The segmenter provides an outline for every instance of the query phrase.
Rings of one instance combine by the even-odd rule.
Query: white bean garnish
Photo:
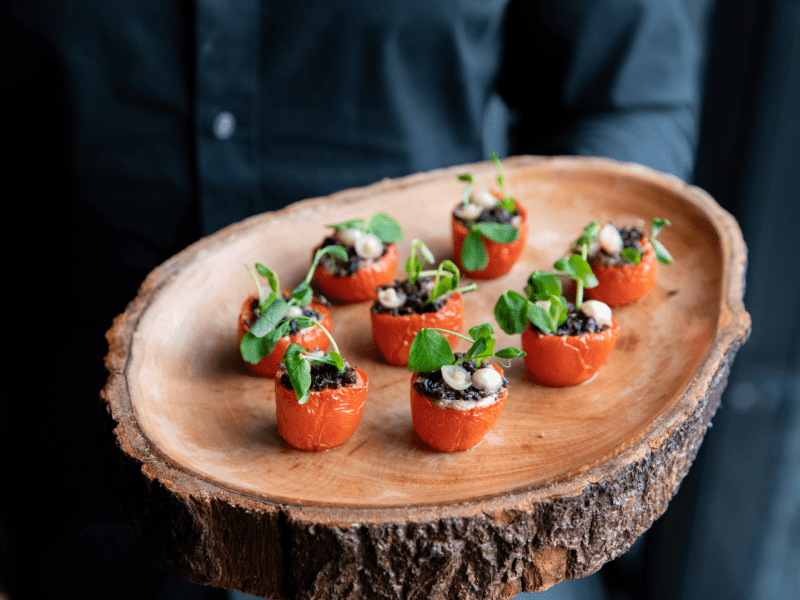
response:
[[[475,371],[472,376],[472,385],[477,389],[488,392],[496,392],[502,385],[502,377],[493,367],[485,367]]]
[[[455,216],[464,220],[469,221],[477,219],[480,215],[483,209],[482,207],[476,204],[471,203],[469,204],[463,204],[456,208],[454,212]]]
[[[455,390],[464,390],[468,388],[472,385],[472,378],[469,372],[461,366],[455,365],[446,365],[440,368],[445,383]]]
[[[377,259],[383,254],[384,246],[378,237],[372,234],[362,233],[356,241],[355,246],[356,253],[360,258],[369,259]]]
[[[495,206],[498,202],[496,197],[488,191],[482,188],[473,185],[469,198],[471,204],[474,204],[483,208],[490,208]]]
[[[289,309],[286,315],[286,318],[294,318],[301,317],[303,314],[302,308],[298,306],[294,305],[289,307]]]
[[[393,309],[403,305],[407,298],[406,294],[399,292],[399,294],[395,288],[388,288],[377,291],[378,300],[381,305],[387,308]]]
[[[338,241],[342,244],[346,246],[355,247],[358,240],[362,235],[362,232],[360,230],[353,228],[346,228],[348,229],[338,230],[335,236]]]
[[[598,235],[600,247],[607,253],[611,255],[619,254],[623,248],[623,241],[619,231],[614,225],[608,223],[602,227]]]
[[[599,326],[612,326],[612,313],[610,307],[606,304],[597,300],[586,300],[581,305],[581,312],[588,317],[593,317]]]

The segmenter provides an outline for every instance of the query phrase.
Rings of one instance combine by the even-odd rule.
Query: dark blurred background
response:
[[[686,0],[705,53],[702,120],[694,180],[738,219],[750,251],[745,304],[753,319],[753,335],[737,356],[726,393],[693,467],[665,515],[626,553],[593,576],[530,596],[539,598],[676,599],[712,598],[741,599],[797,598],[800,587],[800,279],[791,269],[800,215],[800,1],[787,0]],[[53,59],[37,37],[9,16],[1,20],[4,100],[10,101],[3,124],[14,143],[8,150],[25,162],[4,161],[6,185],[4,195],[5,253],[8,275],[3,332],[3,396],[0,405],[0,594],[15,599],[41,597],[62,598],[113,597],[178,599],[225,597],[225,592],[188,584],[161,564],[117,515],[108,497],[106,468],[99,456],[94,402],[66,403],[71,391],[45,375],[55,369],[85,369],[89,389],[99,390],[106,376],[101,359],[107,349],[99,333],[110,326],[110,317],[122,311],[146,272],[130,274],[131,287],[99,298],[95,322],[62,295],[75,280],[102,281],[107,272],[85,273],[69,247],[44,255],[41,250],[67,243],[66,231],[93,216],[73,213],[58,194],[73,185],[64,156],[67,118],[41,99],[59,90]],[[167,256],[183,248],[192,239],[175,239]],[[42,423],[39,411],[46,409],[53,414]],[[75,329],[92,333],[72,339]],[[19,68],[20,63],[34,65],[34,72]],[[113,269],[116,257],[110,257],[105,269]],[[74,313],[86,321],[72,323]],[[85,356],[94,357],[87,370]]]

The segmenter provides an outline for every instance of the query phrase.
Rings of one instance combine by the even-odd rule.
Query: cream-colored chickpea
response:
[[[585,315],[593,318],[599,326],[612,326],[612,311],[608,305],[598,300],[586,300],[581,305],[581,312]]]
[[[378,237],[372,234],[362,233],[356,241],[355,246],[356,253],[360,258],[367,259],[377,259],[383,254],[384,246]]]
[[[619,230],[612,224],[608,223],[601,228],[598,237],[600,247],[607,253],[611,255],[619,254],[623,248],[623,241]]]
[[[468,388],[472,385],[472,377],[468,371],[459,365],[446,365],[441,368],[442,375],[444,380],[447,385],[456,390],[464,390]]]
[[[475,371],[472,376],[472,386],[480,390],[488,392],[496,392],[502,385],[502,377],[493,367],[485,367]]]

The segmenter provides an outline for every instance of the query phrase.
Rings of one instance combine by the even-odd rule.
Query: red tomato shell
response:
[[[405,366],[408,362],[410,347],[416,334],[423,328],[439,328],[460,333],[463,329],[463,300],[458,292],[452,294],[450,298],[438,312],[395,316],[395,315],[371,313],[371,318],[373,338],[377,346],[390,365],[397,366]],[[455,349],[460,338],[449,334],[445,334],[451,348]]]
[[[499,243],[482,237],[488,256],[488,263],[484,269],[472,271],[465,269],[461,262],[462,248],[469,231],[452,216],[452,226],[454,249],[454,261],[466,276],[475,279],[481,279],[485,280],[497,278],[508,273],[519,259],[525,246],[528,231],[527,212],[521,204],[517,203],[522,219],[519,227],[520,233],[517,240],[506,244]]]
[[[308,331],[279,339],[272,353],[255,364],[244,362],[253,374],[266,377],[274,377],[279,370],[279,366],[288,347],[291,343],[296,343],[311,351],[318,349],[325,351],[329,345],[329,339],[320,328],[315,326]],[[245,301],[239,316],[239,342],[249,330],[247,323],[251,316],[251,307],[256,298],[252,296]],[[313,302],[308,305],[324,316],[320,323],[330,332],[332,325],[331,315],[327,307]]]
[[[452,408],[442,408],[435,405],[431,399],[417,391],[414,386],[419,374],[415,372],[412,377],[410,397],[413,426],[420,439],[438,451],[443,452],[463,451],[474,447],[484,439],[499,417],[508,395],[508,388],[504,389],[499,400],[491,405],[470,409],[465,411]],[[502,376],[503,370],[496,365],[491,364]]]
[[[378,260],[357,271],[352,275],[340,277],[335,276],[327,271],[322,265],[318,265],[314,272],[314,278],[326,297],[342,302],[354,303],[377,299],[376,287],[393,283],[398,257],[397,250],[395,244],[387,244],[387,252]]]
[[[279,433],[283,439],[298,450],[318,452],[341,446],[352,436],[360,422],[368,389],[368,377],[363,371],[356,369],[357,384],[349,387],[312,391],[307,402],[301,405],[297,401],[297,396],[293,390],[287,390],[280,382],[280,377],[275,377],[276,415]]]
[[[646,295],[654,287],[657,277],[658,264],[656,254],[652,245],[649,241],[644,244],[644,250],[640,262],[635,265],[607,266],[591,264],[592,270],[599,282],[598,286],[584,291],[587,298],[601,301],[612,307],[622,306],[634,303]]]
[[[536,383],[551,387],[564,387],[579,384],[589,379],[598,372],[608,359],[617,339],[620,325],[612,318],[612,326],[602,332],[575,336],[544,335],[534,331],[528,326],[521,336],[522,350],[527,353],[524,359],[529,374]]]

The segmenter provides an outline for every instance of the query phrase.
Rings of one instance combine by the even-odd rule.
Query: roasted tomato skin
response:
[[[587,298],[601,301],[612,307],[624,306],[634,303],[651,291],[657,281],[658,263],[654,248],[648,240],[644,245],[641,261],[635,265],[610,266],[595,264],[591,265],[593,272],[597,278],[599,283],[596,287],[584,290]]]
[[[612,326],[598,333],[569,336],[548,335],[535,331],[529,325],[521,336],[522,350],[526,353],[524,360],[529,375],[535,382],[548,387],[565,387],[579,384],[593,377],[609,358],[619,334],[619,324],[612,317]]]
[[[271,378],[278,372],[283,356],[291,343],[296,343],[302,346],[307,350],[312,351],[317,349],[325,351],[329,345],[329,339],[320,328],[314,327],[308,331],[282,338],[277,343],[272,353],[254,365],[245,361],[248,369],[255,375]],[[239,317],[238,338],[240,342],[251,326],[247,325],[251,316],[252,303],[258,299],[251,297],[244,302]],[[320,323],[329,331],[332,327],[332,321],[329,309],[324,305],[312,302],[309,306],[324,316]]]
[[[371,319],[373,338],[378,348],[389,364],[395,366],[407,366],[411,343],[418,332],[423,328],[439,328],[460,333],[463,329],[463,301],[459,293],[455,292],[441,309],[437,312],[396,316],[387,314],[371,313]],[[454,350],[460,338],[449,334],[444,334]]]
[[[521,204],[517,203],[522,219],[518,228],[520,232],[518,240],[505,244],[495,242],[484,237],[482,239],[488,255],[488,262],[486,268],[479,270],[466,270],[461,263],[461,256],[464,243],[469,231],[453,216],[451,217],[454,249],[453,256],[454,261],[465,276],[475,279],[488,280],[497,278],[508,273],[519,259],[525,246],[528,231],[527,212]]]
[[[397,247],[393,244],[387,244],[387,250],[381,258],[348,276],[338,277],[330,273],[321,264],[316,267],[313,277],[323,294],[330,299],[345,303],[356,303],[377,299],[377,293],[374,288],[393,283],[398,259]]]
[[[280,382],[280,376],[275,378],[276,416],[279,434],[290,446],[303,451],[318,452],[338,447],[345,443],[353,434],[360,423],[368,390],[368,377],[362,370],[356,369],[357,382],[353,386],[310,392],[308,401],[304,404],[298,404],[295,392],[284,387]]]
[[[414,372],[411,379],[410,397],[413,426],[420,439],[438,452],[449,452],[462,451],[475,447],[484,439],[499,417],[508,395],[508,387],[504,388],[498,401],[490,405],[464,411],[453,408],[442,408],[435,405],[432,399],[418,392],[414,386],[419,374]],[[491,365],[503,376],[503,370],[496,365]]]

